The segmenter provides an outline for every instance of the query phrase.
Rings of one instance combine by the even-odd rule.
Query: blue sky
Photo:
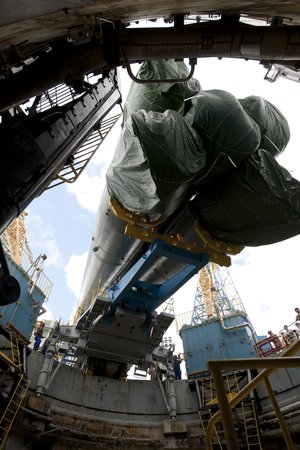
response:
[[[29,214],[26,220],[29,244],[35,257],[42,252],[48,256],[45,266],[45,273],[53,281],[54,287],[48,305],[54,317],[68,322],[76,304],[88,249],[92,238],[98,203],[105,184],[105,173],[109,160],[113,155],[120,128],[119,123],[111,132],[81,178],[72,186],[63,185],[48,191],[33,201],[27,210]],[[239,255],[232,258],[233,262],[231,269],[232,277],[253,323],[259,334],[264,334],[270,327],[275,332],[282,328],[285,323],[291,323],[294,319],[294,307],[300,306],[300,301],[297,297],[298,266],[298,256],[300,249],[300,236],[277,244],[255,248],[247,248]],[[281,79],[272,84],[263,80],[266,70],[256,62],[233,60],[199,59],[195,75],[204,89],[225,89],[240,99],[249,95],[259,95],[275,104],[288,119],[292,136],[287,148],[278,160],[296,178],[300,180],[300,170],[298,108],[300,101],[300,84]],[[192,310],[197,281],[194,277],[175,297],[175,313]],[[130,83],[126,74],[122,70],[121,87],[125,100]]]

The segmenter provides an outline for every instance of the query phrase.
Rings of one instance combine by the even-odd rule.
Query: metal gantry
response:
[[[217,316],[216,308],[218,308],[220,314],[224,317],[231,315],[238,311],[246,314],[245,308],[230,275],[227,267],[222,267],[216,264],[210,262],[199,271],[198,281],[196,290],[193,310],[191,320],[191,325],[195,325],[204,322],[208,319]]]

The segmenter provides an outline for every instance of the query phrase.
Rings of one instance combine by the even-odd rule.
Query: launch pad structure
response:
[[[127,210],[114,199],[104,195],[89,258],[90,269],[85,276],[84,294],[73,326],[55,322],[41,351],[31,350],[32,332],[51,290],[51,283],[43,272],[44,254],[34,260],[30,252],[26,255],[22,226],[13,228],[22,242],[23,251],[18,251],[10,237],[2,240],[0,287],[1,310],[0,363],[1,391],[0,448],[8,450],[43,447],[47,450],[90,449],[228,449],[273,450],[279,446],[293,450],[300,440],[299,411],[299,340],[279,349],[268,342],[270,352],[266,358],[255,353],[258,338],[240,301],[216,281],[211,263],[230,266],[230,255],[240,252],[243,246],[226,244],[210,236],[199,223],[193,228],[186,226],[195,220],[188,207],[182,205],[164,221],[151,222],[148,217]],[[38,2],[7,0],[0,8],[0,93],[2,164],[0,170],[0,232],[6,233],[35,197],[58,185],[76,181],[120,116],[115,110],[122,102],[117,69],[123,65],[134,80],[139,83],[130,68],[132,63],[162,60],[189,60],[190,72],[183,80],[149,80],[162,83],[187,82],[192,77],[198,57],[250,59],[266,66],[266,80],[274,81],[281,76],[299,83],[300,43],[300,9],[297,2],[227,2],[178,1],[152,2],[71,0]],[[188,379],[175,379],[173,348],[161,344],[164,333],[175,318],[168,310],[157,314],[156,309],[201,268],[201,290],[190,318],[178,328],[183,341]],[[147,379],[131,380],[125,378],[130,364],[135,364]],[[167,27],[152,26],[161,17]],[[147,28],[136,23],[147,19]],[[99,259],[103,278],[99,279]]]

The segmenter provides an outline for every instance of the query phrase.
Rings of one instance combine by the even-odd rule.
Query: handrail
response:
[[[195,69],[195,67],[197,63],[197,58],[190,58],[189,61],[190,66],[191,66],[189,74],[186,77],[182,78],[172,78],[160,79],[162,78],[156,79],[141,79],[136,77],[133,73],[125,51],[124,47],[122,47],[122,51],[124,59],[125,66],[127,70],[129,77],[135,82],[141,84],[168,83],[166,84],[173,83],[184,83],[188,81],[193,77]]]
[[[30,254],[30,250],[27,246],[22,248],[21,257],[20,261],[15,261],[10,251],[8,244],[4,240],[3,244],[6,255],[11,261],[12,263],[16,265],[23,270],[24,275],[30,280],[32,281],[32,277],[36,274],[36,270],[35,261],[32,260],[32,255]],[[48,300],[52,289],[53,284],[43,271],[39,271],[39,276],[35,280],[34,287],[38,288],[41,292],[45,298],[44,302]],[[21,244],[16,241],[18,246],[21,247]]]
[[[276,399],[270,386],[268,378],[276,369],[284,367],[300,367],[300,357],[289,357],[300,350],[300,341],[297,341],[283,352],[279,358],[261,359],[251,358],[247,359],[225,360],[216,360],[208,362],[208,366],[213,376],[220,409],[210,420],[208,424],[206,436],[206,444],[207,450],[212,450],[212,434],[216,422],[222,419],[227,447],[228,450],[237,450],[239,447],[232,419],[231,410],[240,402],[264,380],[270,397],[287,446],[288,450],[294,450],[293,444],[279,408]],[[251,369],[249,368],[264,369],[246,386],[229,401],[225,391],[221,370],[224,369],[236,370],[241,369]]]

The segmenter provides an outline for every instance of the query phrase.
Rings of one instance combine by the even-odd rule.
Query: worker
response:
[[[176,355],[174,358],[174,365],[175,379],[181,379],[181,370],[180,365],[182,361],[182,355],[180,352],[177,357]]]
[[[39,349],[42,338],[40,334],[37,332],[35,332],[34,335],[35,336],[34,339],[34,345],[33,347],[36,352]]]
[[[45,324],[44,322],[40,322],[39,326],[37,328],[35,333],[34,334],[34,345],[33,347],[36,352],[39,348],[43,337],[43,331]]]
[[[297,337],[296,333],[292,330],[289,329],[287,325],[284,325],[284,339],[287,345],[288,345],[292,343],[297,339]]]
[[[300,322],[296,322],[295,325],[296,329],[295,327],[295,332],[297,335],[299,339],[300,337]]]
[[[270,344],[274,352],[281,350],[283,346],[281,341],[278,335],[273,333],[272,331],[268,331],[269,339]]]
[[[287,341],[285,339],[285,334],[282,330],[280,333],[280,339],[282,343],[282,345],[284,348],[287,344]]]

